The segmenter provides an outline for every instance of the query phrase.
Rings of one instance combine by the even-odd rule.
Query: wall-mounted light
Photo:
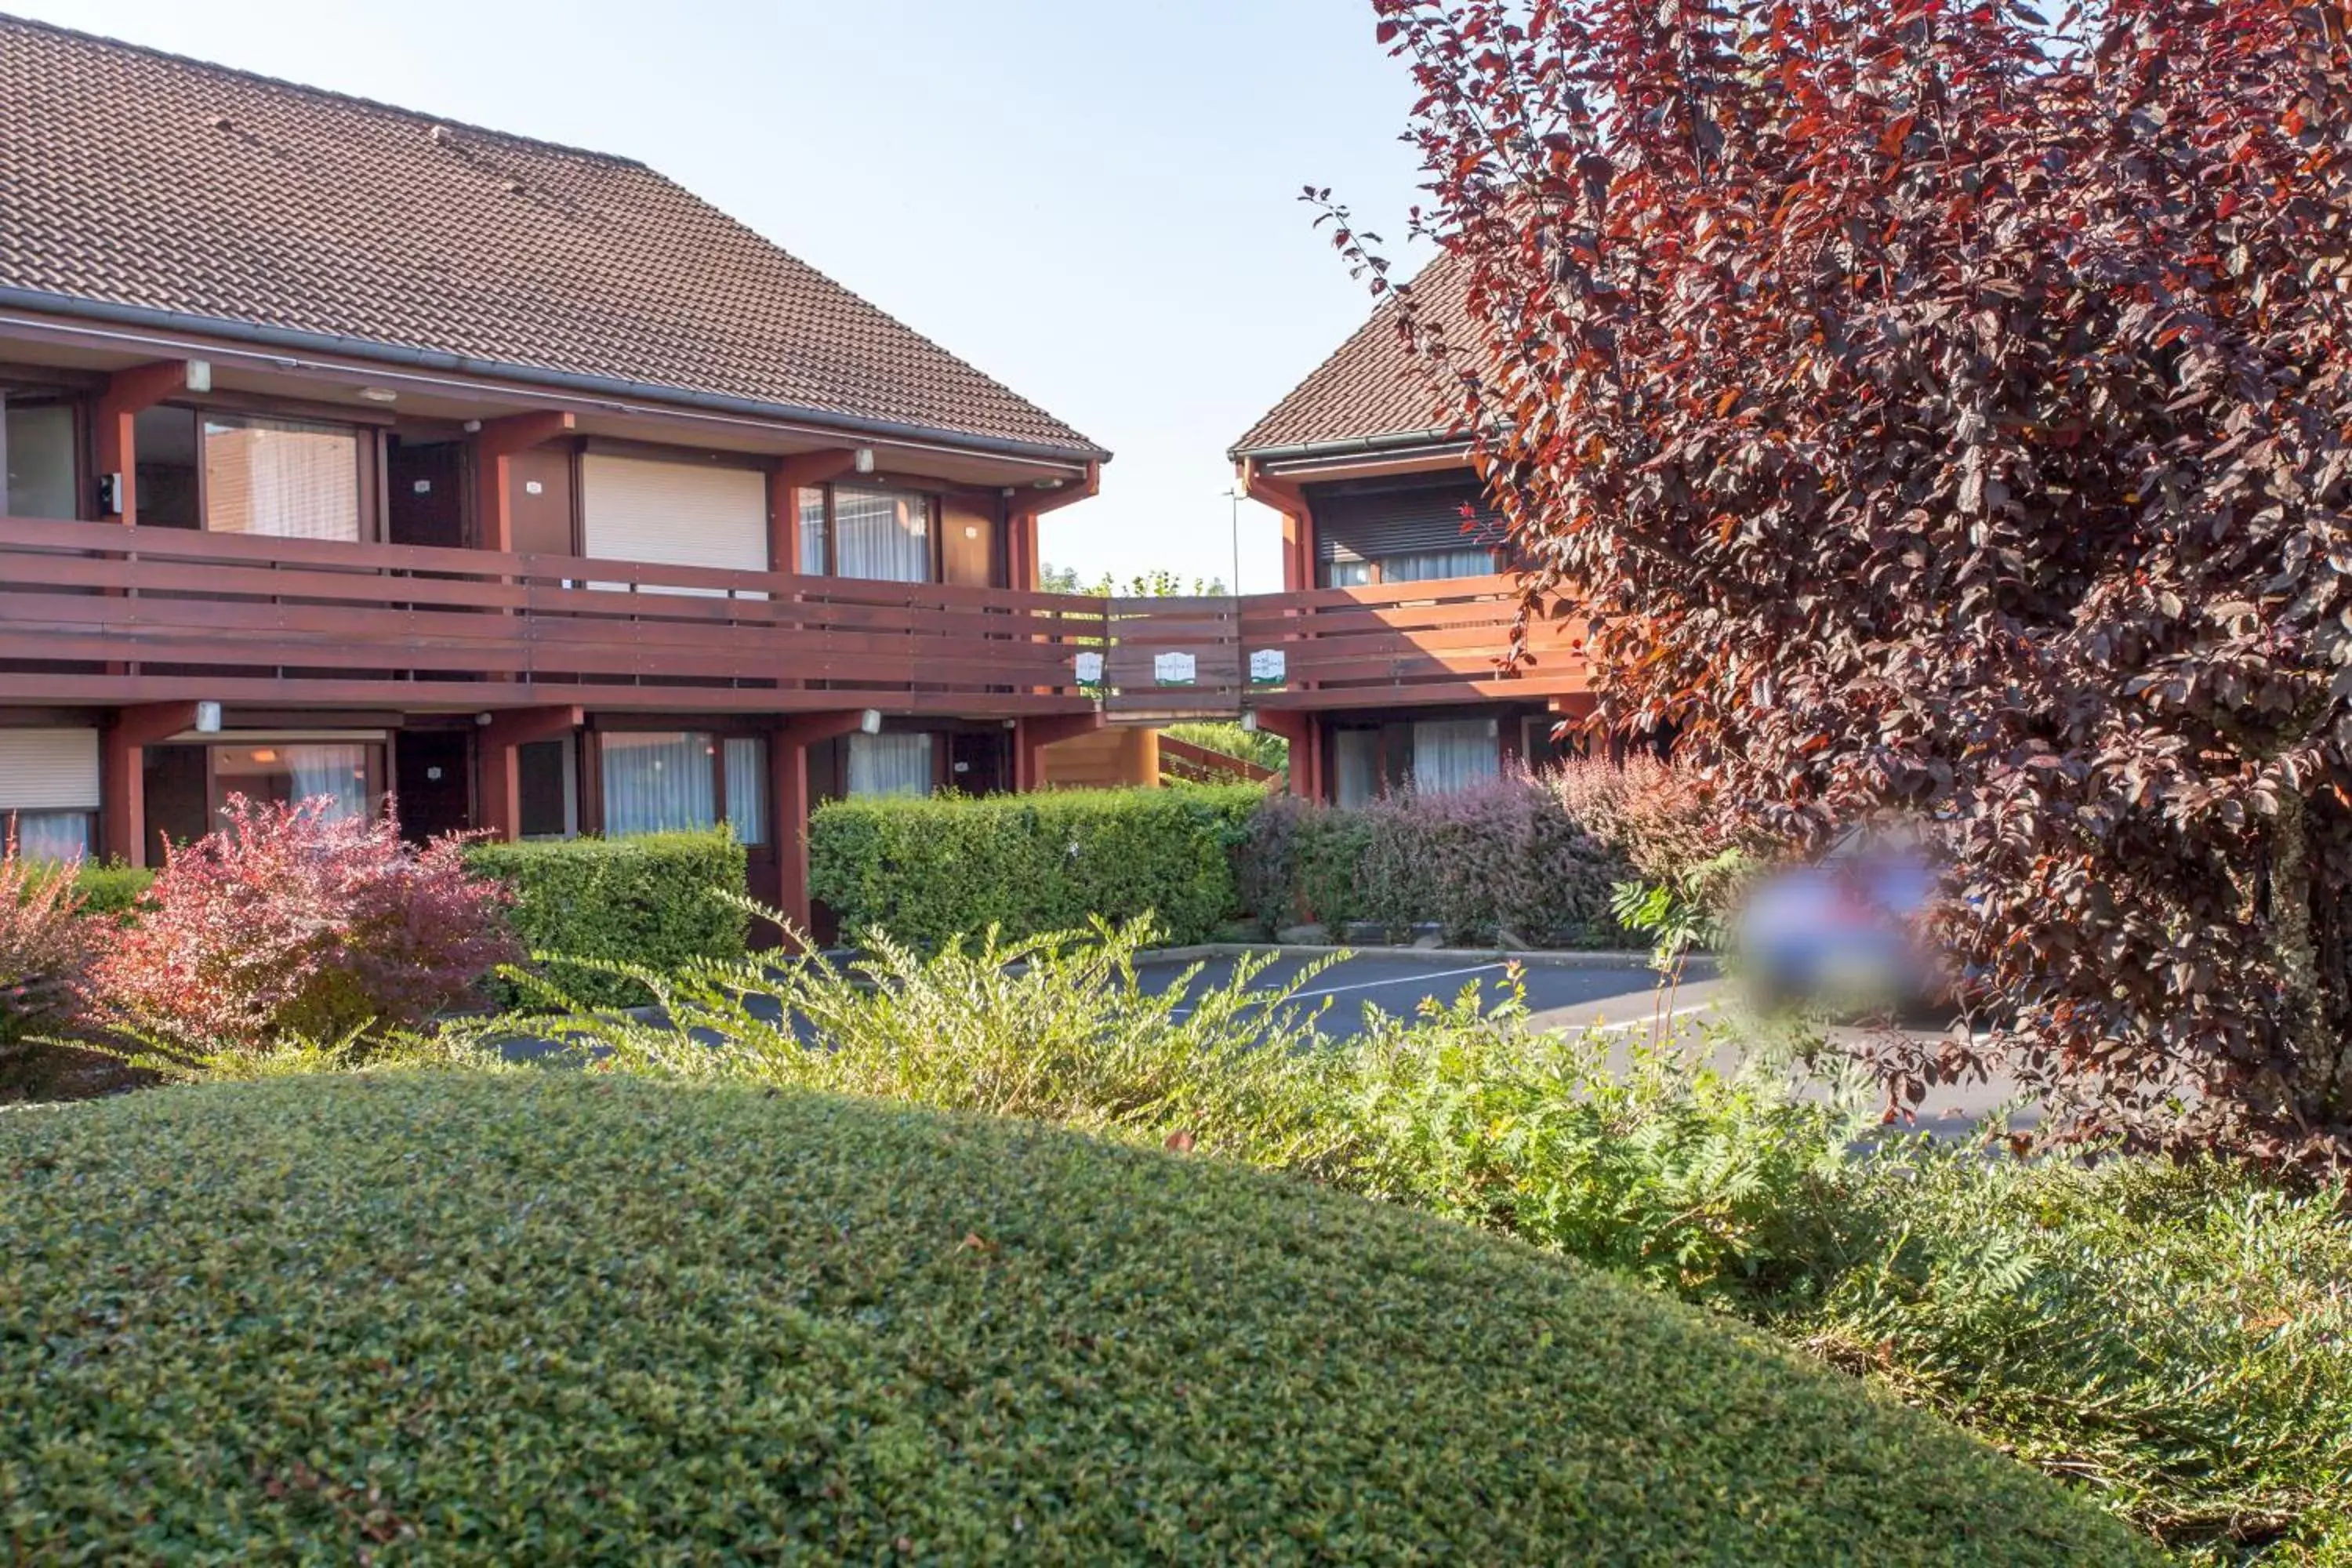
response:
[[[1045,478],[1034,481],[1034,488],[1042,491],[1053,491],[1063,488],[1066,481],[1058,478]]]
[[[861,447],[854,449],[853,459],[854,471],[863,476],[875,472],[876,461],[874,449],[867,447]]]
[[[859,723],[859,732],[867,735],[878,734],[882,728],[883,716],[880,710],[868,708],[862,712]]]
[[[222,704],[217,701],[200,701],[195,704],[194,728],[198,733],[212,734],[220,732],[223,722]]]
[[[363,400],[378,404],[391,404],[397,401],[398,394],[394,389],[378,386],[364,386],[358,389],[358,396]]]
[[[1260,727],[1256,710],[1244,710],[1240,721],[1241,726],[1244,732],[1253,733],[1258,732]]]
[[[213,367],[208,360],[192,359],[185,362],[184,383],[187,390],[194,393],[210,393],[213,385]]]

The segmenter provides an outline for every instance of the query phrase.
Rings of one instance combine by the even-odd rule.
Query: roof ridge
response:
[[[1344,378],[1360,359],[1368,359],[1370,371],[1386,370],[1396,381],[1413,374],[1436,385],[1428,369],[1401,346],[1381,342],[1395,337],[1394,315],[1402,308],[1402,291],[1417,290],[1429,282],[1442,294],[1453,276],[1443,269],[1454,260],[1454,253],[1442,248],[1402,281],[1380,290],[1368,315],[1286,392],[1258,416],[1226,449],[1230,460],[1294,444],[1271,439],[1277,426],[1304,416],[1302,405],[1325,390],[1345,395]],[[1313,439],[1346,439],[1389,431],[1332,428],[1319,432]],[[1435,424],[1412,426],[1412,433],[1443,428]],[[1326,418],[1339,411],[1323,410]]]
[[[518,146],[629,168],[648,169],[640,160],[469,122],[343,91],[285,79],[40,19],[0,12],[0,27],[18,27],[96,45],[241,81],[399,118],[429,128],[445,128]]]

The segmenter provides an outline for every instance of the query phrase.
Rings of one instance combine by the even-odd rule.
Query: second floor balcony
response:
[[[1011,589],[651,563],[581,556],[250,535],[92,522],[0,519],[0,701],[103,705],[200,700],[487,711],[554,704],[681,712],[776,713],[854,707],[986,718],[1108,710],[1114,720],[1267,710],[1431,704],[1501,697],[1553,698],[1584,691],[1584,669],[1563,621],[1531,622],[1522,660],[1505,669],[1517,603],[1513,580],[1495,577],[1216,599],[1113,600]]]

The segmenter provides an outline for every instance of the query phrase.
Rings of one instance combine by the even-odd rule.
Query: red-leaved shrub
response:
[[[1646,882],[1671,881],[1719,853],[1727,842],[1714,817],[1704,786],[1693,770],[1679,771],[1646,754],[1636,753],[1619,763],[1596,759],[1570,759],[1540,775],[1569,816],[1625,857]]]
[[[95,989],[112,1024],[191,1051],[257,1049],[290,1036],[332,1041],[360,1029],[406,1026],[472,1000],[494,966],[520,956],[501,918],[510,896],[500,885],[468,876],[456,838],[415,849],[401,841],[395,821],[329,817],[323,798],[291,807],[231,797],[223,831],[173,851],[152,889],[152,911],[113,939],[94,970]]]
[[[1396,931],[1419,921],[1435,921],[1448,939],[1490,942],[1507,934],[1522,942],[1590,943],[1609,941],[1614,933],[1609,903],[1613,885],[1629,878],[1628,864],[1558,802],[1540,778],[1517,769],[1452,794],[1425,794],[1409,788],[1381,795],[1361,811],[1370,831],[1357,877],[1363,914]]]
[[[0,826],[0,1053],[29,1037],[63,1033],[74,1025],[80,1007],[80,984],[90,956],[89,929],[81,918],[81,900],[70,871],[22,859],[11,821]]]

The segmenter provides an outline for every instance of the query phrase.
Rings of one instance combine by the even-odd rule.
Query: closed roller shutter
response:
[[[755,470],[639,459],[592,453],[582,460],[583,510],[585,552],[590,557],[666,564],[762,572],[769,570],[766,479]],[[671,589],[675,592],[713,593],[717,591]]]
[[[1338,487],[1318,493],[1321,487],[1308,487],[1319,560],[1327,563],[1369,561],[1389,556],[1499,545],[1505,536],[1501,521],[1489,508],[1475,480],[1441,485],[1357,490]],[[1475,508],[1479,525],[1466,533],[1461,510],[1465,503]]]
[[[93,729],[0,729],[0,811],[89,811],[98,809],[100,802],[99,735]]]

